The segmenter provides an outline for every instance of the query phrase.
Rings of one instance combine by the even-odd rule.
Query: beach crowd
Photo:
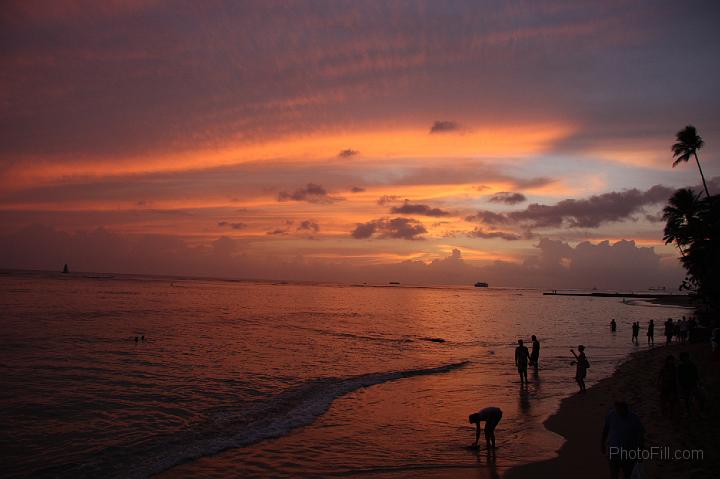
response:
[[[646,477],[640,452],[645,449],[645,429],[639,416],[634,413],[624,399],[618,398],[606,416],[601,436],[601,452],[608,459],[610,478],[636,479]],[[702,415],[705,406],[706,396],[697,365],[692,360],[687,351],[681,351],[678,356],[667,354],[657,377],[657,391],[663,417],[673,418],[683,414],[687,417]],[[662,330],[666,345],[677,344],[681,345],[697,342],[709,336],[712,350],[720,352],[720,328],[715,328],[709,335],[707,328],[701,327],[694,316],[683,318],[675,320],[669,318],[664,322]],[[519,339],[515,348],[514,361],[522,385],[528,384],[527,367],[539,368],[540,358],[540,342],[534,334],[531,339],[532,349],[528,349],[524,340]],[[477,447],[480,431],[480,421],[486,421],[485,435],[488,450],[495,448],[495,429],[502,416],[502,411],[493,405],[469,416],[469,420],[476,425],[476,439],[473,446]],[[570,349],[572,356],[571,365],[575,367],[575,380],[579,388],[579,394],[586,393],[585,381],[590,364],[585,352],[585,346],[581,344],[576,349]],[[655,347],[655,321],[649,320],[646,329],[647,345]],[[638,346],[641,327],[639,320],[631,323],[631,342]],[[610,322],[610,332],[614,335],[618,333],[618,322],[613,318]]]

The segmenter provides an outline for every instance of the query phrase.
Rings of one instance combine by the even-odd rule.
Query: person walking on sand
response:
[[[678,396],[678,378],[674,355],[668,355],[658,377],[658,388],[660,393],[661,411],[663,416],[671,416],[674,412]]]
[[[650,319],[647,330],[647,339],[648,345],[654,346],[654,320]]]
[[[638,340],[640,325],[639,327],[639,322],[633,322],[632,327],[632,343],[637,345],[639,344],[639,340]]]
[[[611,332],[614,333],[616,332],[617,328],[617,324],[614,318],[612,318],[610,324]]]
[[[584,380],[587,374],[587,370],[590,366],[589,362],[584,352],[585,348],[583,344],[578,346],[579,355],[575,353],[574,349],[569,349],[575,358],[575,361],[571,362],[571,365],[576,365],[576,374],[575,378],[580,388],[580,393],[585,393],[586,389]]]
[[[671,344],[673,333],[673,328],[674,330],[672,318],[669,318],[665,321],[664,326],[664,334],[666,338],[666,344],[669,345]]]
[[[488,450],[496,448],[495,441],[495,429],[502,417],[502,411],[499,407],[491,406],[483,409],[476,413],[471,414],[469,417],[469,422],[476,424],[476,437],[472,447],[476,448],[479,447],[480,425],[480,421],[485,421],[485,430],[486,446]]]
[[[518,346],[515,350],[515,362],[518,372],[520,376],[521,383],[528,383],[527,375],[527,371],[529,355],[528,348],[523,345],[523,341],[520,339],[518,342]]]
[[[529,364],[533,366],[536,371],[539,367],[540,344],[535,335],[532,335],[531,340],[532,338],[532,351],[531,351]]]
[[[608,454],[611,479],[618,479],[622,470],[624,479],[630,479],[638,458],[632,459],[631,451],[635,451],[644,447],[644,438],[645,430],[638,416],[631,412],[627,404],[622,401],[617,401],[614,406],[606,417],[601,438],[601,450],[603,455]]]

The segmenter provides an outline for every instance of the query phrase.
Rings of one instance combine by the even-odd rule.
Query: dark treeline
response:
[[[681,254],[681,261],[688,274],[680,287],[696,295],[705,305],[714,310],[720,309],[720,282],[718,277],[720,270],[720,195],[710,195],[699,162],[697,151],[705,145],[694,127],[689,125],[677,134],[677,141],[672,147],[675,159],[673,167],[692,158],[696,160],[703,184],[704,194],[688,188],[678,190],[672,195],[663,211],[663,218],[666,222],[664,237],[666,244],[674,243]]]

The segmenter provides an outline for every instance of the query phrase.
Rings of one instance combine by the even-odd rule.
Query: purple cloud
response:
[[[488,210],[480,210],[474,215],[468,216],[464,219],[469,222],[480,222],[491,225],[504,224],[510,223],[511,221],[506,214],[493,212]]]
[[[387,204],[388,203],[396,202],[400,200],[400,196],[396,195],[383,195],[377,200],[377,204],[383,206]]]
[[[434,134],[447,133],[457,131],[461,129],[460,125],[456,122],[452,121],[435,121],[431,127],[429,133]]]
[[[297,229],[299,231],[303,230],[310,231],[317,233],[320,229],[318,223],[311,220],[303,220],[299,225]]]
[[[515,211],[504,213],[496,213],[485,210],[478,211],[476,215],[466,217],[466,221],[478,221],[488,224],[521,224],[528,228],[557,227],[566,226],[572,228],[597,228],[603,224],[631,219],[633,215],[643,212],[643,207],[666,201],[674,190],[661,185],[656,185],[644,192],[637,189],[632,189],[619,192],[611,192],[592,196],[586,199],[569,199],[563,200],[553,205],[531,204],[524,210]]]
[[[503,203],[509,205],[514,205],[526,201],[527,199],[524,195],[520,193],[504,192],[499,192],[491,196],[488,200],[489,202],[498,203]]]
[[[474,230],[468,233],[468,237],[474,238],[489,239],[493,239],[497,238],[502,239],[509,241],[513,241],[522,239],[522,236],[514,233],[502,231],[487,231],[477,226]]]
[[[291,193],[284,191],[278,192],[278,201],[304,201],[312,203],[332,203],[344,200],[344,198],[330,196],[327,190],[320,185],[312,183],[308,183],[305,188],[299,188]]]
[[[352,237],[358,239],[367,239],[377,234],[376,238],[383,239],[397,239],[416,240],[423,239],[420,235],[427,233],[426,228],[418,221],[414,219],[397,217],[392,219],[383,218],[365,223],[358,223],[356,227],[351,233]]]
[[[449,216],[451,213],[438,208],[433,208],[424,204],[412,204],[406,199],[402,206],[391,207],[391,213],[398,214],[411,215],[415,214],[420,215],[435,217]]]
[[[349,158],[358,154],[359,154],[359,151],[352,149],[344,149],[339,152],[337,156],[340,158]]]
[[[245,229],[248,225],[244,223],[240,222],[233,222],[221,221],[217,223],[219,227],[228,227],[237,230]]]

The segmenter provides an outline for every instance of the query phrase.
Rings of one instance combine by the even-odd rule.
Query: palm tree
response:
[[[675,160],[672,165],[674,167],[683,162],[689,162],[690,156],[694,156],[699,169],[703,184],[707,197],[711,197],[710,196],[702,170],[698,159],[697,150],[701,149],[704,145],[703,139],[698,135],[695,127],[691,125],[687,125],[683,130],[679,131],[676,135],[677,142],[671,146]]]
[[[686,248],[692,245],[695,239],[698,227],[699,218],[702,207],[699,199],[699,195],[688,188],[684,188],[676,191],[671,197],[663,210],[663,219],[667,222],[664,231],[664,238],[666,245],[674,241],[684,257]]]

